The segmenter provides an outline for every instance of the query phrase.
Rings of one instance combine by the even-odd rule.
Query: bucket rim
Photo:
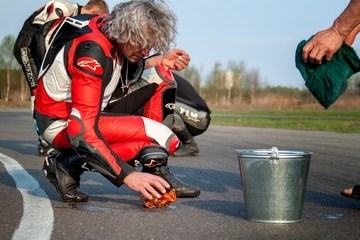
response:
[[[267,158],[272,157],[273,151],[270,149],[237,149],[235,151],[239,157],[245,157],[249,158],[254,157],[259,158]],[[278,150],[277,155],[279,158],[284,157],[300,157],[309,156],[313,155],[313,152],[308,151],[292,150]]]

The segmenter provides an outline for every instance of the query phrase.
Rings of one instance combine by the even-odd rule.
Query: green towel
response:
[[[320,65],[308,63],[305,63],[302,58],[302,50],[307,41],[303,40],[297,46],[295,58],[296,66],[300,72],[305,81],[306,86],[322,106],[326,109],[337,100],[337,98],[343,94],[347,87],[347,80],[355,73],[360,71],[360,61],[356,53],[353,48],[345,44],[343,44],[339,50],[334,54],[331,60]]]

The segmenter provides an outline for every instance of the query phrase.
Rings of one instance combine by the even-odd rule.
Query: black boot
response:
[[[199,149],[197,144],[193,138],[190,142],[186,143],[182,143],[181,145],[173,154],[174,157],[191,156],[198,156],[199,154]]]
[[[64,202],[84,202],[88,201],[89,195],[80,191],[79,189],[80,185],[80,175],[84,172],[81,170],[81,166],[82,160],[76,155],[69,155],[61,153],[56,156],[47,156],[45,159],[43,169],[44,174],[48,179],[55,187],[59,195],[60,195]]]
[[[181,198],[192,197],[196,197],[200,195],[200,189],[194,186],[192,186],[184,182],[172,174],[169,168],[165,165],[161,165],[161,166],[152,167],[152,168],[147,167],[143,167],[142,172],[145,172],[153,174],[161,177],[164,179],[175,189],[176,193],[176,197]]]
[[[178,129],[173,129],[175,133],[181,142],[181,144],[179,148],[173,154],[174,157],[191,156],[195,156],[199,155],[199,150],[198,146],[193,137],[189,131],[184,124],[184,128],[180,130]]]

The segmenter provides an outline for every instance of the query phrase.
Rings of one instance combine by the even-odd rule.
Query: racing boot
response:
[[[150,173],[161,177],[169,183],[171,187],[175,189],[176,197],[181,198],[192,197],[196,197],[200,195],[200,189],[194,186],[189,185],[178,178],[174,175],[172,173],[167,165],[167,153],[161,149],[157,149],[158,153],[162,151],[165,154],[152,154],[151,152],[154,148],[150,148],[143,150],[143,157],[139,160],[143,166],[142,172]]]
[[[176,193],[176,197],[180,198],[195,197],[199,196],[201,192],[199,188],[190,185],[184,182],[180,179],[178,178],[174,175],[172,173],[167,165],[160,165],[162,166],[157,166],[152,168],[144,167],[142,171],[143,172],[147,172],[161,177],[164,179],[175,189]]]
[[[80,185],[80,176],[83,172],[81,167],[83,160],[78,156],[74,154],[67,154],[61,153],[56,155],[46,156],[43,167],[43,173],[48,179],[55,187],[58,193],[64,202],[87,202],[89,198],[89,195],[80,191],[79,189]]]
[[[173,154],[174,157],[193,156],[195,156],[199,155],[199,149],[197,143],[196,143],[194,138],[186,128],[180,131],[174,131],[178,137],[182,142],[182,143],[180,146]]]
[[[198,156],[199,154],[199,149],[196,142],[195,142],[193,138],[191,142],[181,144],[177,151],[174,152],[173,156],[175,157],[192,156]]]

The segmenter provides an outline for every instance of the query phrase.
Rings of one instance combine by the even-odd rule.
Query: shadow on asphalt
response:
[[[305,203],[308,202],[314,203],[324,207],[337,208],[359,209],[360,209],[360,201],[348,198],[345,197],[340,195],[336,196],[329,194],[319,192],[311,191],[306,191],[305,196]],[[354,201],[359,202],[359,204],[354,204]]]
[[[0,146],[20,153],[26,155],[30,154],[36,156],[37,154],[37,147],[38,141],[36,140],[32,141],[26,140],[22,141],[0,141]]]

